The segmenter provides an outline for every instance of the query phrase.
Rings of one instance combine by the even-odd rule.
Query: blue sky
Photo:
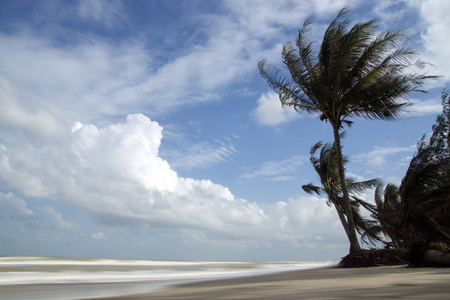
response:
[[[281,108],[278,99],[257,72],[257,62],[265,58],[279,66],[282,44],[293,41],[306,16],[314,17],[313,38],[319,43],[325,28],[344,5],[351,6],[350,18],[359,22],[377,17],[379,30],[394,29],[406,30],[421,59],[432,64],[425,71],[443,77],[427,86],[428,94],[412,94],[408,116],[395,122],[355,120],[353,127],[347,130],[343,151],[350,158],[347,174],[359,180],[375,178],[399,184],[419,139],[429,132],[437,114],[441,112],[440,94],[450,78],[450,47],[446,32],[450,25],[450,2],[444,0],[414,1],[308,1],[304,0],[266,1],[1,1],[0,20],[0,245],[0,255],[34,255],[196,260],[336,260],[347,254],[348,243],[335,212],[320,198],[306,195],[300,185],[318,181],[309,161],[309,148],[319,141],[332,141],[331,127],[314,117]],[[372,202],[372,191],[363,197]]]

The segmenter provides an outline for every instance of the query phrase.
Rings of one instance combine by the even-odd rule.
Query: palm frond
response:
[[[359,193],[365,191],[365,190],[377,187],[381,182],[381,180],[379,179],[370,179],[372,180],[368,180],[360,182],[346,181],[348,182],[348,186],[349,192]]]
[[[306,193],[311,194],[315,193],[320,196],[321,196],[323,192],[321,187],[316,186],[311,183],[304,185],[302,185],[302,188]]]

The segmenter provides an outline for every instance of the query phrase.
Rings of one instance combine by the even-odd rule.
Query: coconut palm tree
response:
[[[381,225],[384,235],[390,239],[394,248],[403,248],[404,234],[405,234],[404,229],[402,209],[398,186],[390,183],[385,186],[383,191],[383,185],[379,185],[375,190],[376,213],[372,214],[373,217],[378,220]]]
[[[403,248],[406,239],[410,240],[410,233],[404,223],[404,217],[402,209],[402,205],[399,194],[399,188],[395,185],[390,183],[385,187],[380,183],[375,189],[375,205],[360,200],[355,198],[356,201],[369,211],[371,212],[371,217],[375,219],[380,225],[381,231],[386,239],[390,240],[390,242],[384,242],[388,247]]]
[[[434,77],[414,72],[410,69],[418,64],[412,62],[416,54],[413,49],[401,47],[407,36],[398,31],[386,31],[375,37],[375,20],[355,24],[351,29],[346,18],[348,10],[344,7],[327,28],[319,51],[316,51],[309,37],[309,29],[312,22],[310,18],[306,19],[298,34],[295,44],[286,43],[282,50],[282,61],[289,71],[289,75],[282,75],[279,69],[272,66],[265,60],[259,62],[258,67],[261,75],[278,94],[282,105],[292,107],[298,111],[320,115],[320,120],[329,122],[333,130],[339,174],[345,209],[350,212],[351,208],[344,168],[339,134],[343,124],[351,124],[350,118],[357,117],[371,119],[394,120],[408,103],[403,98],[415,91],[422,91],[426,80]],[[350,253],[360,250],[352,213],[347,213],[350,241]]]
[[[347,214],[343,201],[336,156],[336,148],[332,145],[318,142],[311,148],[310,155],[310,161],[318,176],[321,186],[318,186],[311,183],[302,186],[303,190],[310,194],[316,193],[317,195],[327,197],[327,205],[334,206],[336,210],[342,225],[349,239],[350,239],[349,232],[348,223],[345,217]],[[359,203],[356,201],[352,201],[352,213],[354,217],[356,230],[361,236],[366,243],[373,243],[376,241],[381,241],[378,235],[381,229],[377,223],[362,217],[359,211]],[[350,193],[358,193],[364,191],[365,189],[372,188],[380,184],[378,179],[369,180],[361,182],[357,182],[347,177],[348,188]],[[316,157],[316,152],[320,149],[319,157]],[[344,164],[349,161],[344,157]]]

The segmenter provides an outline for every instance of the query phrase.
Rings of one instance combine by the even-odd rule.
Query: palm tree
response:
[[[404,236],[405,234],[403,221],[402,206],[399,194],[399,187],[390,183],[383,190],[383,186],[379,185],[375,190],[376,213],[371,216],[378,220],[381,225],[384,235],[390,239],[394,248],[402,248],[404,244]]]
[[[398,31],[387,31],[375,37],[375,20],[356,24],[349,30],[349,20],[345,19],[348,10],[344,7],[326,30],[319,52],[315,51],[308,33],[311,19],[306,19],[298,34],[295,45],[288,43],[282,48],[282,61],[289,71],[289,76],[283,76],[278,69],[268,64],[266,60],[259,61],[258,67],[261,75],[278,94],[282,105],[294,107],[297,111],[320,115],[320,120],[330,122],[333,130],[339,174],[343,196],[344,205],[347,211],[352,211],[344,170],[339,132],[344,124],[351,124],[350,118],[357,117],[371,119],[394,120],[408,103],[402,98],[414,91],[422,91],[426,79],[435,77],[408,71],[417,64],[411,63],[415,53],[414,49],[399,47],[406,39],[405,35]],[[350,253],[360,250],[352,214],[347,213],[350,242]]]
[[[395,185],[390,183],[385,187],[380,183],[375,189],[375,205],[366,202],[362,202],[358,199],[354,199],[371,213],[371,217],[375,219],[380,224],[381,230],[385,237],[391,241],[389,242],[384,242],[388,247],[403,248],[405,241],[409,236],[409,232],[404,224],[404,216],[402,210],[402,205],[399,194],[399,188]]]
[[[318,176],[321,186],[317,186],[311,183],[302,186],[302,189],[309,194],[315,193],[320,196],[326,196],[328,206],[334,206],[336,210],[342,225],[349,239],[350,239],[349,232],[348,223],[345,217],[347,212],[343,202],[342,191],[340,184],[339,174],[337,166],[336,149],[333,145],[318,142],[311,148],[310,155],[310,161]],[[354,217],[356,230],[361,236],[364,242],[368,242],[381,241],[378,235],[381,229],[376,223],[363,217],[359,212],[359,203],[356,201],[352,201],[352,213]],[[368,188],[372,188],[380,184],[378,179],[369,180],[361,182],[357,182],[347,177],[348,188],[350,193],[356,193],[361,192]],[[348,161],[344,156],[343,160],[344,164]],[[315,154],[320,149],[318,158]]]

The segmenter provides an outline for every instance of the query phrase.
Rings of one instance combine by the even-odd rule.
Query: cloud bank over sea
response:
[[[99,128],[92,124],[84,125],[78,122],[73,126],[67,144],[55,146],[48,145],[42,146],[30,145],[11,154],[5,146],[0,149],[1,177],[9,189],[22,190],[25,197],[37,199],[46,198],[72,206],[91,214],[98,225],[134,228],[152,228],[162,234],[166,231],[177,231],[187,239],[205,243],[243,243],[271,247],[278,242],[303,244],[302,239],[309,240],[313,234],[318,239],[336,239],[336,236],[326,236],[316,229],[326,224],[339,231],[339,227],[330,208],[323,206],[323,200],[312,197],[304,197],[270,205],[260,205],[235,197],[228,188],[211,181],[180,177],[159,154],[159,148],[163,139],[163,128],[156,122],[141,114],[127,115],[126,121]],[[80,221],[63,219],[59,212],[46,205],[35,210],[30,209],[20,197],[2,193],[0,198],[3,205],[9,209],[10,213],[24,220],[31,227],[56,227],[69,232],[84,226]],[[92,234],[94,238],[104,240],[110,238],[104,232]]]

